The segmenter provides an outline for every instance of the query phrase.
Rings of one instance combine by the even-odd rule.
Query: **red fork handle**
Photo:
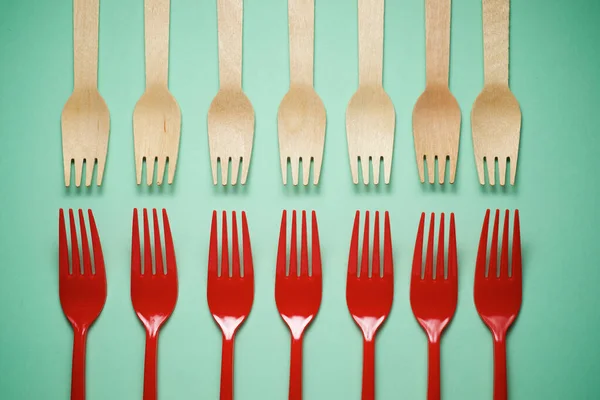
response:
[[[302,400],[302,366],[303,364],[302,359],[303,337],[296,338],[292,336],[291,348],[290,373],[289,400]]]
[[[362,388],[362,400],[375,400],[375,344],[374,337],[368,340],[364,338],[363,347],[363,365]]]
[[[220,400],[233,400],[233,386],[234,388],[233,379],[234,353],[234,336],[229,337],[223,336],[222,349],[221,377],[220,386]]]
[[[86,350],[87,328],[74,328],[73,352],[72,367],[71,392],[71,400],[84,400],[86,395],[85,386],[85,374],[86,354]]]
[[[144,366],[143,400],[157,400],[157,361],[158,339],[158,332],[147,332],[146,339],[145,359]]]
[[[494,393],[493,400],[507,400],[507,377],[506,354],[506,343],[504,337],[494,338]]]
[[[440,381],[440,343],[438,339],[433,341],[429,340],[428,345],[428,381],[427,400],[440,400],[441,396]]]

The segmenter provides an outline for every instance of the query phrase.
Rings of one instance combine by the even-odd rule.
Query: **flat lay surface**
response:
[[[411,310],[409,294],[414,245],[421,212],[440,214],[455,215],[458,268],[458,298],[456,310],[441,339],[441,393],[443,400],[491,400],[493,391],[493,347],[490,332],[474,308],[473,291],[478,244],[486,209],[519,210],[522,251],[522,304],[506,339],[509,399],[597,399],[600,393],[597,332],[600,328],[598,200],[595,175],[600,153],[600,88],[599,1],[512,1],[510,25],[510,87],[522,110],[522,122],[516,186],[480,186],[474,159],[470,112],[483,86],[482,0],[455,1],[452,7],[449,86],[460,107],[462,120],[455,184],[421,184],[415,160],[412,109],[425,87],[425,9],[423,0],[386,0],[382,83],[394,106],[396,121],[390,185],[354,185],[349,165],[345,112],[358,86],[358,41],[357,0],[315,1],[314,87],[327,112],[324,154],[318,186],[282,185],[277,125],[278,108],[289,88],[288,14],[287,1],[246,1],[244,5],[242,87],[254,110],[255,126],[251,163],[245,186],[213,186],[207,129],[207,113],[219,87],[216,1],[172,0],[170,13],[169,88],[181,111],[181,132],[177,171],[172,185],[137,186],[133,130],[133,111],[145,88],[144,39],[144,8],[142,0],[100,0],[99,17],[98,89],[110,112],[110,137],[102,187],[65,187],[61,137],[61,113],[73,89],[73,1],[0,0],[0,123],[2,183],[0,193],[0,398],[10,400],[62,400],[70,396],[73,332],[59,301],[58,209],[92,209],[104,255],[107,289],[105,306],[87,335],[87,400],[142,399],[146,333],[130,302],[132,209],[167,209],[177,261],[178,299],[173,312],[161,329],[158,350],[158,399],[218,399],[220,386],[222,334],[207,303],[207,267],[212,210],[239,211],[245,211],[252,247],[254,290],[253,306],[235,341],[234,393],[237,400],[278,400],[288,398],[290,365],[290,332],[277,309],[274,290],[282,210],[316,210],[322,263],[322,296],[318,313],[305,332],[303,342],[303,396],[309,400],[360,399],[363,361],[362,336],[346,305],[348,255],[356,210],[389,213],[394,261],[394,293],[391,311],[376,336],[376,399],[426,399],[427,384],[427,338]]]

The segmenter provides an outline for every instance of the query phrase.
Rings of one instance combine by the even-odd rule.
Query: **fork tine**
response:
[[[495,184],[495,157],[490,157],[486,158],[488,173],[489,184],[492,186],[496,185]]]
[[[85,184],[88,188],[92,183],[93,175],[95,164],[95,160],[93,157],[91,160],[87,159],[85,164],[86,166],[86,180]]]
[[[350,154],[350,166],[352,178],[354,184],[358,184],[359,182],[358,160],[358,156],[354,155],[355,154]]]
[[[105,152],[99,156],[97,160],[97,177],[96,175],[97,186],[101,186],[102,183],[106,160],[106,152]]]
[[[232,158],[231,163],[231,183],[232,185],[236,185],[238,180],[239,168],[241,160],[238,158]]]
[[[92,267],[88,241],[86,228],[85,224],[84,215],[82,209],[79,209],[78,212],[80,227],[81,242],[83,258],[83,275],[92,274]]]
[[[158,157],[157,160],[157,185],[161,185],[163,181],[166,165],[166,157]]]
[[[517,160],[518,158],[516,154],[512,157],[510,157],[510,184],[513,185],[515,184],[516,173],[517,169]]]
[[[458,266],[457,255],[456,232],[455,227],[455,220],[454,213],[450,213],[450,226],[448,256],[448,279],[456,281],[457,277],[457,270]]]
[[[218,277],[218,253],[217,230],[217,214],[216,210],[213,210],[209,243],[208,271],[208,276],[209,278],[213,277],[214,278]]]
[[[363,183],[364,185],[368,185],[370,180],[370,158],[367,156],[362,156],[360,157],[362,170],[363,179]]]
[[[243,153],[241,160],[242,166],[242,172],[241,183],[243,186],[246,182],[249,170],[250,163],[251,159],[252,145],[245,147]]]
[[[506,173],[507,161],[506,157],[499,157],[498,160],[499,180],[500,185],[503,186],[505,185],[506,177]]]
[[[503,231],[502,238],[501,252],[500,261],[500,265],[499,278],[508,278],[509,274],[508,267],[508,250],[509,228],[509,219],[510,217],[509,210],[506,210],[505,214]]]
[[[295,209],[292,213],[291,241],[290,246],[290,260],[289,275],[291,276],[293,275],[298,276],[299,272],[298,270],[297,255],[297,238],[296,213]]]
[[[105,277],[105,267],[102,249],[96,224],[93,214],[91,209],[88,209],[88,217],[90,225],[91,238],[93,251],[94,261],[94,273],[101,278]]]
[[[246,214],[243,210],[242,213],[242,229],[243,251],[244,277],[248,277],[249,279],[253,279],[254,275],[253,268],[253,261],[251,244]]]
[[[513,229],[512,259],[512,272],[511,277],[518,281],[520,283],[522,279],[522,266],[521,247],[520,226],[519,211],[515,210],[514,216]]]
[[[443,184],[445,180],[445,176],[446,164],[447,160],[446,156],[439,156],[438,159],[438,180],[439,184]]]
[[[376,211],[375,214],[374,228],[374,232],[372,256],[372,276],[382,277],[381,273],[380,252],[379,229],[379,211]]]
[[[485,183],[484,159],[483,157],[482,157],[476,157],[476,164],[477,172],[480,184],[480,185],[484,185]]]
[[[317,153],[313,158],[313,185],[318,185],[320,177],[322,162],[323,153],[321,150],[318,155]]]
[[[223,186],[227,185],[228,180],[229,158],[230,157],[228,157],[221,158],[220,162],[221,168],[221,182]]]
[[[489,225],[490,211],[488,208],[485,215],[481,233],[477,256],[475,276],[476,280],[486,278],[486,270],[487,248]]]
[[[299,162],[300,162],[298,157],[290,157],[290,165],[292,178],[292,182],[294,186],[298,185],[299,177]]]
[[[239,247],[237,225],[237,221],[236,212],[232,210],[232,277],[237,278],[241,278]]]
[[[282,176],[282,180],[284,185],[287,185],[287,165],[288,157],[286,156],[281,152],[280,153],[280,164]]]
[[[69,274],[69,260],[67,239],[65,222],[65,218],[63,209],[61,208],[59,211],[59,279],[66,279]]]
[[[162,252],[162,247],[160,235],[159,220],[157,211],[154,207],[153,212],[154,238],[155,264],[155,274],[164,274],[164,268]]]
[[[71,158],[64,156],[63,159],[64,174],[65,180],[65,186],[69,188],[71,181],[71,168],[72,158]]]
[[[137,209],[134,208],[133,212],[132,231],[132,238],[131,261],[132,278],[134,276],[141,275],[141,251],[139,234],[138,213]]]
[[[76,187],[80,187],[81,183],[83,164],[83,159],[81,158],[76,158],[75,160],[74,158],[75,172],[75,181]]]
[[[426,254],[425,269],[424,280],[433,279],[433,265],[434,261],[433,260],[434,256],[433,251],[434,241],[435,219],[435,214],[431,212],[430,220],[430,224],[428,236],[427,250]]]
[[[177,165],[177,154],[174,154],[176,155],[171,158],[172,157],[167,157],[168,165],[168,184],[170,185],[173,183]]]
[[[305,157],[307,158],[302,158],[303,176],[303,185],[306,186],[309,184],[310,177],[311,161],[311,157]]]
[[[383,159],[384,167],[384,180],[385,184],[389,184],[390,182],[391,173],[392,167],[392,151],[391,148],[388,152],[388,154],[384,155]]]
[[[154,178],[154,170],[156,161],[156,157],[146,157],[146,182],[148,186],[152,185]]]
[[[439,232],[438,241],[438,247],[436,261],[436,279],[444,279],[445,259],[445,241],[444,228],[445,230],[444,221],[445,217],[444,213],[441,213],[440,220]]]
[[[369,211],[366,211],[365,215],[364,228],[363,243],[361,263],[360,277],[369,278],[369,234],[370,229],[369,222]]]
[[[75,223],[73,210],[69,209],[70,232],[71,240],[71,250],[72,272],[73,275],[81,275],[81,265],[79,251],[77,235]]]
[[[497,260],[498,256],[498,243],[499,221],[499,210],[497,209],[495,214],[491,245],[490,254],[490,261],[489,265],[488,276],[498,277],[498,269],[497,271],[498,264]]]
[[[217,173],[218,167],[219,161],[218,163],[219,158],[211,152],[210,157],[211,167],[213,182],[214,185],[217,185],[218,179]]]
[[[312,211],[312,236],[311,234],[312,241],[312,257],[311,276],[319,278],[322,273],[321,258],[320,243],[318,230],[317,219],[315,211]]]
[[[379,184],[380,172],[381,158],[379,157],[374,157],[372,161],[373,177],[373,182],[375,185]]]
[[[278,247],[277,256],[276,275],[281,278],[286,276],[286,248],[287,242],[286,233],[287,229],[286,225],[287,217],[287,211],[283,209],[281,222],[280,227],[280,231]]]
[[[360,220],[360,212],[356,211],[351,239],[349,254],[348,267],[348,278],[352,277],[355,278],[357,277],[358,255],[358,242],[359,240],[358,235]]]
[[[385,213],[384,244],[384,267],[383,265],[384,273],[384,279],[393,279],[393,252],[392,245],[391,232],[389,212],[387,210]]]
[[[425,157],[423,154],[417,153],[416,158],[417,167],[418,171],[419,178],[422,184],[425,182],[425,170],[424,172]]]
[[[431,155],[427,155],[425,160],[427,165],[428,178],[428,182],[432,185],[435,181],[435,156]]]
[[[425,213],[423,212],[420,219],[414,251],[413,257],[412,274],[412,280],[421,280],[421,273],[423,262],[423,257],[422,259],[423,251],[424,231],[425,217]]]
[[[136,153],[135,159],[136,169],[136,181],[137,185],[140,185],[142,181],[142,175],[143,169],[144,157],[140,155],[139,157]]]
[[[452,184],[455,182],[456,171],[457,165],[457,156],[456,154],[453,156],[449,156],[449,161],[448,159],[450,171],[449,183]]]
[[[306,212],[304,209],[302,212],[302,225],[301,248],[301,261],[300,259],[301,266],[301,270],[300,275],[304,276],[308,276],[308,254],[307,225]]]
[[[221,272],[220,277],[230,277],[229,260],[228,235],[227,222],[226,213],[224,210],[222,213],[222,238],[221,261]]]
[[[148,274],[153,275],[152,258],[152,250],[150,238],[149,224],[148,217],[148,213],[146,208],[143,209],[144,229],[144,267],[143,274]]]
[[[176,274],[176,259],[172,235],[169,221],[167,211],[163,207],[162,211],[164,234],[165,247],[166,257],[166,270],[167,274]]]

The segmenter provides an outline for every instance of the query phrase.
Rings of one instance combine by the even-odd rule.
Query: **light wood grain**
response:
[[[290,64],[290,88],[280,104],[278,114],[278,129],[280,156],[283,184],[287,185],[287,163],[290,162],[293,185],[297,185],[299,180],[299,166],[301,161],[303,169],[302,176],[304,185],[309,185],[311,160],[313,161],[313,184],[317,185],[319,181],[323,154],[326,124],[326,111],[323,103],[313,87],[314,49],[314,0],[288,0],[289,40]]]
[[[71,163],[75,168],[75,186],[80,187],[84,162],[86,166],[86,174],[85,185],[89,187],[92,182],[95,162],[98,164],[96,182],[99,187],[102,183],[107,153],[110,125],[109,111],[97,88],[98,52],[98,32],[99,0],[73,0],[74,23],[73,27],[74,49],[74,91],[63,108],[61,119],[63,158],[65,185],[69,188],[71,181]]]
[[[242,43],[243,21],[243,0],[217,0],[218,22],[219,80],[220,87],[219,91],[210,106],[208,113],[208,135],[213,183],[217,185],[218,167],[220,163],[222,185],[228,185],[229,165],[231,162],[231,184],[236,186],[241,163],[242,170],[240,182],[246,184],[251,157],[254,132],[254,110],[249,100],[242,90]]]
[[[449,183],[454,183],[456,171],[460,134],[461,116],[459,105],[449,89],[448,83],[449,73],[450,43],[451,0],[426,0],[426,87],[424,92],[418,99],[413,111],[413,130],[417,167],[421,182],[425,181],[424,165],[426,162],[429,183],[435,183],[435,164],[437,159],[438,180],[439,184],[443,184],[445,180],[446,166],[448,160],[450,167]]]
[[[356,185],[359,180],[358,161],[360,160],[362,168],[363,184],[369,184],[370,178],[369,164],[371,159],[373,172],[373,184],[379,184],[380,164],[383,160],[385,184],[389,184],[391,172],[395,125],[395,110],[390,98],[384,90],[382,85],[383,65],[384,0],[358,0],[359,62],[359,86],[357,91],[349,102],[346,113],[346,126],[349,156],[353,181]]]
[[[496,160],[498,164],[498,172],[500,185],[505,185],[506,177],[507,161],[510,161],[510,184],[514,185],[516,175],[519,147],[521,124],[521,112],[519,104],[509,88],[508,72],[509,58],[509,26],[510,0],[483,0],[484,63],[484,87],[474,103],[471,115],[473,141],[475,157],[480,184],[485,185],[485,171],[484,164],[487,164],[488,179],[490,185],[495,185],[495,179]]]
[[[145,0],[144,24],[145,30],[146,82],[146,90],[135,106],[133,117],[133,124],[135,155],[136,175],[137,185],[141,184],[143,172],[144,160],[146,165],[146,185],[153,185],[155,164],[157,165],[156,184],[161,185],[163,181],[166,167],[168,163],[168,184],[173,183],[177,163],[181,128],[181,112],[175,99],[169,91],[168,86],[170,0]]]

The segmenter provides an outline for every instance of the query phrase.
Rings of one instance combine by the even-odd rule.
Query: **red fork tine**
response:
[[[315,211],[312,211],[312,270],[311,276],[320,278],[322,273],[321,256],[320,247],[320,243],[318,229],[317,220]]]
[[[92,274],[92,267],[88,241],[87,234],[84,217],[82,209],[78,209],[78,213],[80,225],[81,242],[83,257],[83,274]]]
[[[426,255],[424,279],[433,279],[433,261],[434,255],[433,251],[434,241],[435,219],[435,214],[431,212],[430,220],[430,224],[428,236],[427,251]]]
[[[509,274],[508,267],[508,250],[509,228],[509,219],[510,217],[509,210],[506,210],[505,214],[503,232],[501,250],[500,266],[499,277],[502,278],[508,278]]]
[[[80,259],[78,242],[75,222],[73,210],[69,208],[70,235],[71,237],[71,252],[72,274],[75,275],[81,275],[81,264]]]
[[[218,277],[218,250],[217,227],[217,212],[213,211],[212,217],[210,237],[209,251],[208,264],[208,275],[209,279]]]
[[[488,277],[494,277],[494,278],[498,277],[498,245],[499,223],[499,210],[497,209],[495,214],[491,245],[490,254],[490,259],[488,273]]]
[[[162,246],[160,236],[160,232],[158,215],[156,209],[153,209],[153,218],[154,234],[155,268],[155,274],[164,274],[164,269],[162,251]]]
[[[221,258],[221,270],[220,277],[230,277],[229,258],[228,234],[226,213],[224,210],[222,213],[222,246],[221,253],[222,251]]]
[[[369,211],[366,211],[365,215],[363,243],[361,262],[360,278],[365,278],[370,277],[369,274]]]
[[[488,236],[490,213],[489,208],[486,212],[482,228],[477,256],[475,277],[478,279],[486,279],[486,270],[487,248]]]
[[[238,239],[237,224],[237,220],[236,213],[234,210],[232,213],[232,278],[241,278],[240,263],[239,244]]]
[[[138,213],[137,209],[133,209],[132,234],[131,264],[132,272],[132,276],[141,275],[141,251],[139,234]]]
[[[301,257],[300,264],[301,266],[300,275],[304,276],[308,276],[308,255],[307,232],[307,226],[306,213],[303,209],[302,214],[302,225],[301,248]]]
[[[152,257],[149,227],[147,208],[143,208],[144,230],[144,267],[143,274],[153,274],[152,265]]]
[[[456,281],[457,279],[457,267],[458,263],[457,258],[457,252],[456,233],[455,224],[454,213],[450,213],[450,228],[448,254],[448,279]]]
[[[163,209],[162,211],[164,231],[164,236],[166,256],[166,260],[167,274],[176,274],[176,260],[173,241],[171,231],[168,215],[166,209]]]
[[[100,277],[105,277],[105,267],[102,249],[97,228],[95,220],[93,215],[92,210],[88,210],[88,218],[90,223],[90,227],[92,244],[94,260],[94,274]]]
[[[358,242],[359,240],[358,235],[360,220],[360,213],[358,210],[355,215],[355,216],[352,234],[349,254],[348,269],[348,277],[357,278],[358,256]]]
[[[70,273],[69,268],[69,260],[67,239],[65,222],[65,218],[63,209],[60,209],[59,212],[59,279],[62,280],[66,279]]]
[[[414,250],[412,270],[412,279],[417,280],[421,279],[422,273],[421,273],[423,261],[422,258],[423,251],[424,231],[425,217],[425,213],[421,213],[421,216],[419,224],[415,246]]]
[[[445,243],[444,228],[445,230],[444,221],[444,213],[441,213],[438,242],[438,246],[436,262],[436,279],[444,279],[445,276],[444,272],[445,264],[445,255],[444,257],[445,249]]]
[[[285,209],[282,213],[282,217],[280,226],[279,245],[278,243],[277,260],[276,271],[277,277],[284,277],[287,275],[286,270],[287,266],[286,265],[287,254],[286,250],[287,240],[286,236],[287,226],[286,227],[287,219],[287,213]]]
[[[246,213],[242,211],[242,231],[243,249],[244,277],[248,277],[252,280],[254,275],[253,270],[253,262],[250,237],[247,220]]]
[[[521,248],[520,227],[519,212],[515,209],[513,233],[512,256],[512,272],[511,277],[516,280],[520,283],[522,279],[522,265]]]
[[[375,214],[374,230],[374,234],[372,256],[372,271],[371,275],[375,277],[376,276],[381,277],[380,249],[379,234],[379,213],[377,210]]]
[[[289,276],[295,275],[299,276],[298,266],[297,259],[297,234],[296,213],[295,209],[292,213],[291,241],[290,246],[290,257]]]
[[[393,279],[393,253],[392,244],[390,223],[389,212],[385,211],[385,219],[384,242],[384,265],[383,267],[384,271],[384,279]]]

